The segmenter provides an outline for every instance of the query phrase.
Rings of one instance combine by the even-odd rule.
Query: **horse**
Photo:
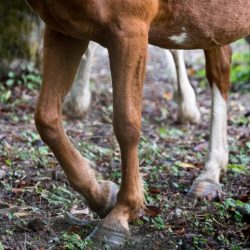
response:
[[[90,208],[103,218],[89,237],[97,243],[101,238],[105,238],[110,245],[122,245],[129,234],[129,221],[133,220],[144,206],[143,184],[140,180],[138,152],[137,146],[139,142],[141,126],[141,102],[148,43],[164,48],[173,49],[204,49],[206,61],[206,74],[211,87],[212,95],[212,106],[211,129],[208,157],[202,172],[196,179],[191,188],[191,194],[196,197],[212,197],[221,192],[219,178],[228,161],[227,133],[227,101],[230,84],[230,73],[231,51],[228,44],[250,34],[250,2],[246,0],[233,1],[225,0],[216,0],[212,1],[198,0],[187,1],[157,0],[114,0],[102,1],[94,0],[48,1],[27,0],[28,4],[44,21],[46,25],[44,36],[44,50],[43,81],[35,115],[35,122],[42,139],[46,142],[55,155],[67,176],[73,188],[84,196]],[[61,121],[62,100],[70,88],[82,55],[86,50],[90,40],[98,43],[107,48],[109,53],[113,92],[113,120],[114,132],[120,146],[122,178],[120,189],[111,181],[97,181],[94,171],[90,168],[88,160],[81,156],[71,143],[65,133]]]

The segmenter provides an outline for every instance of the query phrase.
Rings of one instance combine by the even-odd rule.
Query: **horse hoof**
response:
[[[112,210],[116,203],[117,199],[117,194],[119,190],[118,186],[113,182],[111,181],[101,181],[100,183],[102,191],[105,196],[106,200],[106,203],[102,209],[102,210],[98,212],[100,218],[103,218]]]
[[[206,180],[196,180],[193,184],[188,194],[189,197],[203,199],[212,200],[220,198],[222,191],[220,184],[208,179],[204,179]]]
[[[128,230],[124,229],[117,231],[116,231],[113,229],[106,227],[102,225],[98,225],[87,238],[88,239],[92,242],[94,249],[107,249],[104,247],[110,247],[115,248],[120,247],[125,244],[126,240],[128,239],[130,235]]]

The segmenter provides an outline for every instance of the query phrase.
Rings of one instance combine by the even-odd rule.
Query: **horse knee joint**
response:
[[[117,125],[116,124],[114,128],[117,139],[119,143],[124,143],[128,144],[132,143],[136,143],[138,142],[140,137],[140,133],[141,127],[139,123],[135,121],[128,121]]]
[[[41,137],[45,143],[49,143],[51,140],[55,140],[58,136],[58,130],[59,128],[58,123],[59,119],[58,117],[46,112],[40,111],[36,111],[35,116],[35,123],[38,131]]]

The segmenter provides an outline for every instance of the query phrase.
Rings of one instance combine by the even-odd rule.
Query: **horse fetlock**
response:
[[[212,151],[211,152],[208,160],[205,165],[205,167],[204,169],[208,171],[206,172],[211,172],[211,170],[216,170],[220,172],[221,170],[226,169],[228,162],[228,151],[225,146],[225,148],[215,149]]]
[[[132,221],[138,218],[139,213],[144,209],[144,199],[142,195],[140,193],[136,194],[132,194],[132,193],[125,195],[127,196],[122,196],[119,192],[117,200],[117,204],[119,205],[120,211],[122,211],[122,213],[127,215],[129,221]]]
[[[114,183],[110,181],[100,181],[99,183],[94,181],[92,184],[88,184],[88,186],[84,185],[84,186],[81,184],[76,182],[71,181],[71,185],[74,189],[82,194],[86,200],[88,205],[93,212],[97,213],[100,217],[101,218],[103,218],[112,210],[116,203],[118,190],[118,186]]]
[[[187,103],[183,103],[179,105],[180,107],[178,111],[178,121],[182,122],[180,123],[185,123],[189,122],[192,124],[198,124],[200,123],[201,115],[199,110],[196,104],[195,103],[191,104],[193,103],[185,104]]]

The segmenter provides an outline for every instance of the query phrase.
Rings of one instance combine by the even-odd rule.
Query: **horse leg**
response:
[[[89,87],[89,83],[92,63],[93,57],[96,47],[95,43],[91,43],[88,47],[85,53],[82,57],[74,83],[69,92],[66,96],[63,105],[63,113],[70,117],[75,118],[77,118],[84,117],[87,113],[90,106],[91,98],[91,93]]]
[[[109,52],[113,86],[113,99],[114,105],[113,112],[113,119],[114,131],[120,147],[121,155],[122,180],[120,190],[117,196],[117,203],[113,209],[100,223],[90,236],[91,239],[96,242],[102,238],[106,238],[110,245],[118,245],[122,244],[129,233],[129,227],[128,222],[136,217],[140,209],[144,208],[144,201],[143,188],[139,172],[138,148],[141,126],[141,108],[143,85],[145,73],[145,68],[147,52],[148,34],[148,25],[143,23],[129,26],[126,22],[126,30],[113,35],[113,38],[108,47]]]
[[[57,32],[46,27],[44,38],[44,52],[43,75],[43,81],[35,116],[35,120],[38,131],[44,141],[51,149],[55,155],[67,176],[70,183],[74,189],[83,194],[90,208],[101,216],[105,216],[111,209],[116,201],[116,191],[112,182],[106,182],[98,183],[95,176],[94,170],[91,169],[87,160],[81,156],[71,143],[64,130],[62,124],[62,116],[61,111],[63,98],[67,93],[71,86],[82,55],[87,48],[89,42],[72,38]]]
[[[189,81],[186,69],[184,58],[184,51],[182,50],[170,50],[173,56],[175,64],[177,76],[176,88],[177,92],[178,112],[178,116],[177,120],[182,123],[186,123],[189,122],[193,124],[195,124],[199,123],[200,119],[200,113],[196,103],[196,98],[195,93]]]
[[[212,199],[221,194],[220,179],[221,170],[226,169],[228,161],[227,131],[227,105],[228,93],[230,86],[231,49],[228,45],[223,47],[205,50],[207,78],[210,84],[212,95],[212,111],[210,129],[210,138],[208,154],[208,158],[205,164],[204,170],[202,172],[195,180],[190,191],[191,195],[196,197]]]

